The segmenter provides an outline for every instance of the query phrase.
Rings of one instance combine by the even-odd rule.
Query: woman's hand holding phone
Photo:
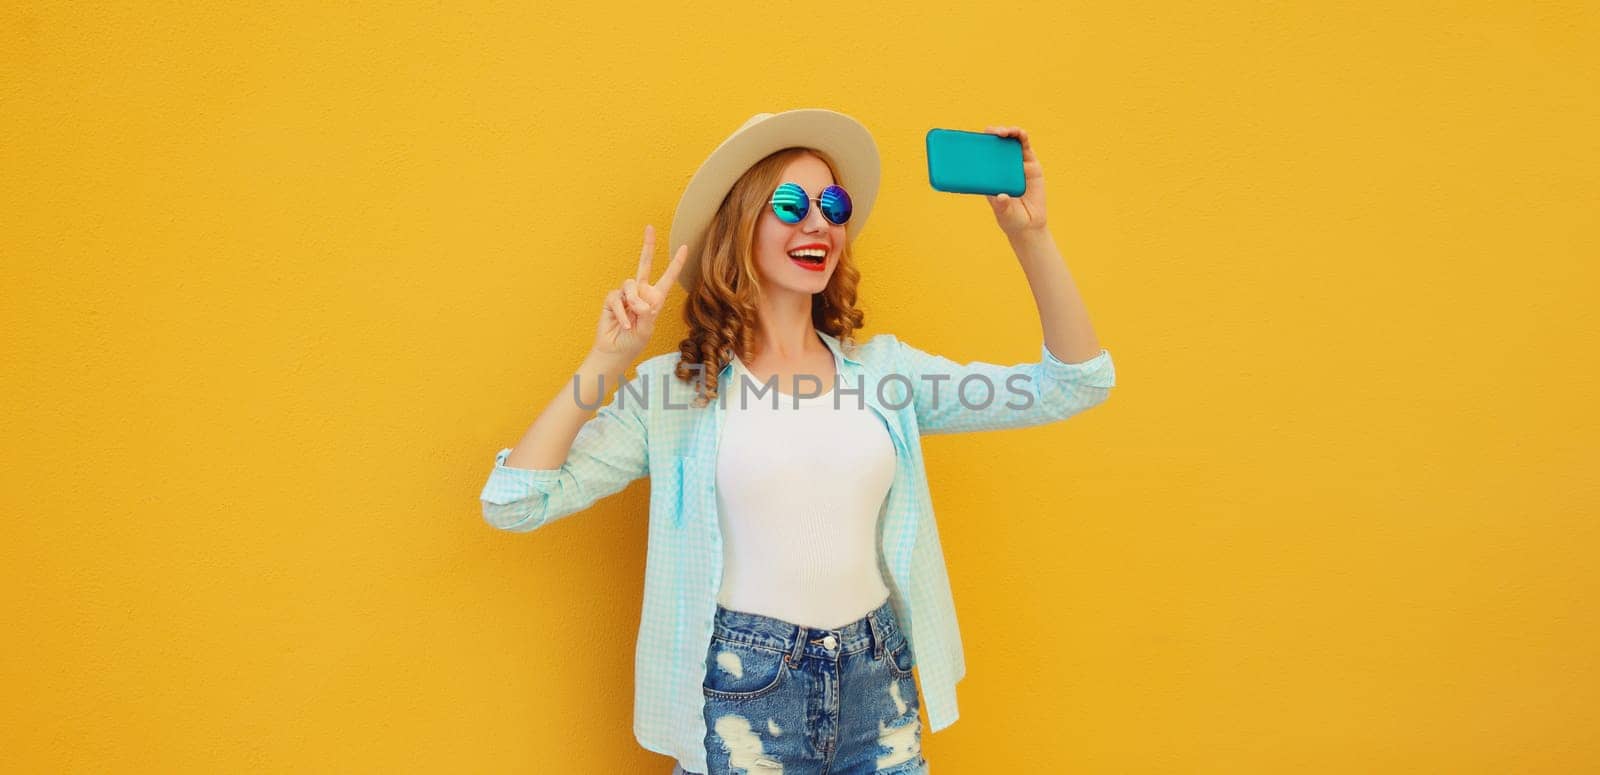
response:
[[[982,132],[942,128],[929,129],[925,138],[930,185],[936,190],[955,193],[984,195],[993,210],[998,226],[1011,238],[1042,231],[1045,226],[1044,178],[1041,165],[1025,130],[1015,126],[989,126]]]
[[[647,345],[658,317],[688,255],[688,245],[681,246],[661,277],[654,283],[649,282],[652,259],[655,251],[655,235],[653,226],[647,225],[636,274],[623,280],[619,287],[610,291],[605,297],[591,356],[626,366],[632,363]]]
[[[1032,147],[1027,133],[1019,127],[1012,126],[986,127],[985,132],[1019,140],[1022,147],[1023,172],[1026,186],[1023,196],[1015,197],[1004,194],[985,197],[991,206],[999,227],[1010,237],[1032,230],[1041,230],[1045,228],[1046,221],[1044,176],[1041,165]]]

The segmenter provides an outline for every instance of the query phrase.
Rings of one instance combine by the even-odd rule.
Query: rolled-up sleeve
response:
[[[1115,370],[1109,351],[1104,349],[1084,362],[1070,363],[1057,358],[1041,341],[1039,360],[1008,365],[977,361],[960,363],[942,356],[931,354],[898,339],[898,369],[912,384],[917,421],[922,435],[1027,427],[1066,419],[1106,400],[1115,384]]]
[[[505,465],[512,448],[500,449],[480,496],[485,522],[498,529],[521,532],[531,531],[559,518],[584,510],[599,499],[616,492],[648,473],[647,456],[646,380],[641,374],[628,382],[581,427],[561,468],[525,469]]]
[[[1111,388],[1115,386],[1115,376],[1114,365],[1108,350],[1103,348],[1094,356],[1082,362],[1070,363],[1060,360],[1049,350],[1048,346],[1041,344],[1042,361],[1049,376],[1055,379],[1091,387]]]

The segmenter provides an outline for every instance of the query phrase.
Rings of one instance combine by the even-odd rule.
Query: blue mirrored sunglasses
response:
[[[810,202],[816,201],[825,219],[835,225],[844,225],[851,218],[852,204],[848,193],[839,185],[830,185],[824,189],[819,197],[809,197],[805,189],[797,183],[785,182],[777,187],[771,198],[771,207],[779,219],[785,223],[794,224],[803,221],[809,212]]]

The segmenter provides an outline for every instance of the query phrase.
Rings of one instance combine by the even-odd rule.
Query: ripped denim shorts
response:
[[[790,775],[926,775],[929,767],[922,755],[919,693],[912,675],[913,655],[888,600],[881,606],[855,622],[833,629],[808,628],[772,618],[718,607],[708,651],[704,684],[708,775],[756,775],[781,772]]]

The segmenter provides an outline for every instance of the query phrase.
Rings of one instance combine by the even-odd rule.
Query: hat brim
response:
[[[679,245],[689,245],[688,257],[677,278],[685,289],[692,288],[699,275],[698,263],[709,223],[734,183],[754,164],[777,150],[793,146],[811,147],[828,154],[838,168],[839,184],[849,190],[853,212],[846,226],[846,240],[851,243],[861,234],[872,210],[881,179],[881,161],[875,141],[864,125],[850,116],[828,109],[796,109],[753,120],[719,144],[694,173],[676,207],[669,235],[668,255],[675,255]]]

